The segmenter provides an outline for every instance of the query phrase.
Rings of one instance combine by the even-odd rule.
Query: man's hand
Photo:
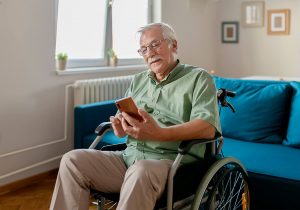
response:
[[[115,116],[111,116],[110,118],[110,122],[112,122],[112,126],[114,131],[114,134],[119,137],[124,137],[126,134],[122,126],[121,122],[123,117],[121,113],[120,113]]]
[[[139,114],[143,119],[144,120],[140,121],[132,117],[126,113],[122,113],[122,118],[121,122],[124,132],[133,137],[138,140],[144,140],[149,139],[156,140],[160,140],[160,133],[162,129],[149,114],[145,111],[141,109],[138,109]]]

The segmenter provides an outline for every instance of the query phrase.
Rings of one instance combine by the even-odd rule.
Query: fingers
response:
[[[121,122],[122,118],[120,115],[119,117],[115,116],[112,116],[109,118],[112,123],[112,125],[115,135],[119,136],[117,137],[122,137],[126,135],[126,133],[125,133],[123,128],[122,127]]]
[[[142,109],[138,109],[139,114],[143,119],[144,121],[149,120],[150,116],[147,112]]]
[[[141,109],[139,109],[139,114],[143,119],[143,121],[140,121],[137,119],[124,112],[123,111],[122,116],[121,125],[124,131],[124,132],[138,140],[152,139],[153,137],[153,133],[148,131],[152,131],[156,128],[155,125],[156,125],[154,119],[145,111]]]
[[[109,118],[110,122],[114,123],[116,121],[115,118],[116,117],[110,116]]]
[[[110,123],[111,122],[114,124],[120,124],[120,123],[122,119],[123,118],[121,113],[120,113],[115,116],[110,116],[109,121],[110,119]]]
[[[132,126],[137,126],[139,122],[138,120],[128,114],[124,112],[123,113],[123,120],[124,118],[126,122],[127,121],[128,124]]]
[[[127,119],[123,118],[122,119],[121,123],[124,130],[124,131],[128,132],[126,131],[131,127],[133,127],[125,120]]]
[[[120,124],[120,120],[117,118],[113,116],[112,117],[111,115],[109,119],[112,124],[112,126],[116,126],[116,125]]]
[[[115,117],[119,119],[121,121],[123,117],[122,114],[123,113],[118,113]]]

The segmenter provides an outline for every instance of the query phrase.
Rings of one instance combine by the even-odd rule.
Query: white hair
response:
[[[168,40],[170,44],[173,40],[177,40],[176,35],[174,30],[169,24],[161,22],[162,23],[151,23],[139,28],[139,30],[137,32],[138,37],[140,38],[143,33],[148,30],[153,28],[154,27],[161,27],[162,31],[162,32],[164,39]]]

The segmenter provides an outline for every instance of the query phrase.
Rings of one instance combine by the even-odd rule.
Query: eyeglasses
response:
[[[156,50],[157,49],[160,47],[162,42],[166,40],[167,39],[163,39],[159,40],[155,40],[151,42],[151,43],[146,46],[141,47],[138,51],[138,52],[141,56],[145,56],[148,52],[149,50]],[[149,49],[148,51],[148,47]]]

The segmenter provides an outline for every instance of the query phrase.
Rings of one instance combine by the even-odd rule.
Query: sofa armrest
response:
[[[104,122],[109,121],[109,117],[114,115],[117,111],[117,109],[115,105],[114,100],[98,102],[95,103],[76,106],[74,109],[74,145],[75,149],[82,148],[83,148],[83,137],[94,133],[96,127],[102,122]]]

